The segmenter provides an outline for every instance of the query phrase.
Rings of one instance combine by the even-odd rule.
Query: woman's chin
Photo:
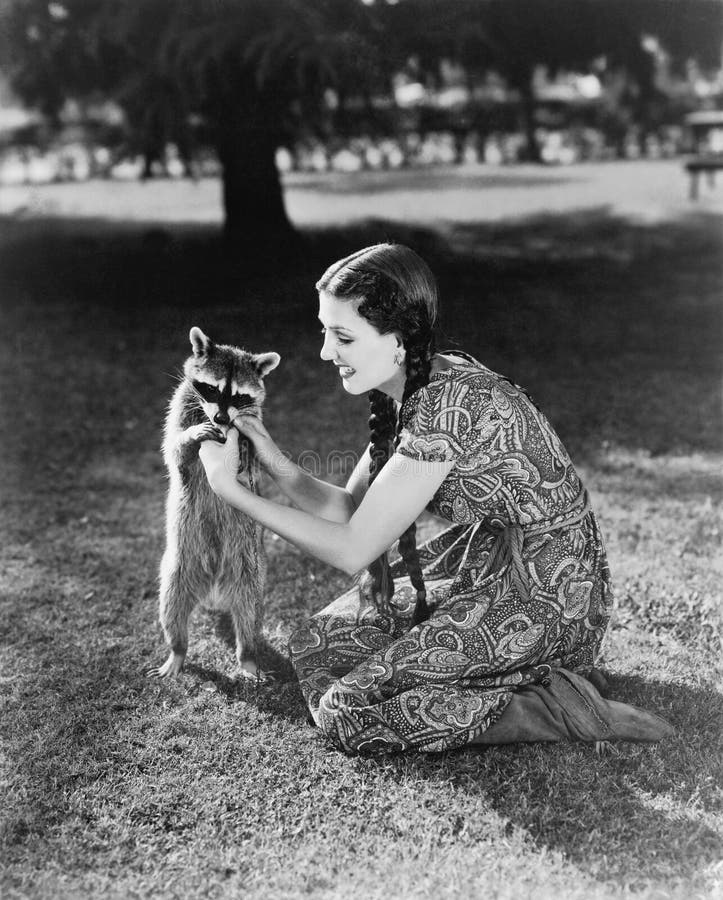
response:
[[[342,379],[343,387],[346,392],[354,395],[358,395],[365,392],[362,388],[357,387],[353,382],[353,378],[351,379]]]

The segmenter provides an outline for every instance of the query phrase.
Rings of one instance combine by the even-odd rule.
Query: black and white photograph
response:
[[[723,0],[0,0],[0,793],[0,897],[12,900],[722,900],[723,888]]]

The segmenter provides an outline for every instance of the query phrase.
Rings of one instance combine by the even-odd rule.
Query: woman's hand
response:
[[[239,413],[232,421],[232,425],[236,428],[249,440],[253,443],[255,448],[259,444],[274,444],[269,432],[258,417],[250,414]]]
[[[232,422],[233,427],[228,433],[238,430],[253,446],[256,457],[267,471],[271,471],[273,467],[283,464],[287,459],[276,444],[259,418],[252,415],[245,415],[241,413]]]
[[[236,476],[238,471],[240,455],[239,446],[239,433],[234,428],[230,428],[226,436],[225,444],[212,440],[203,441],[199,450],[199,458],[204,467],[209,486],[222,499],[227,500],[231,497],[237,498],[239,490],[246,490],[237,480]]]

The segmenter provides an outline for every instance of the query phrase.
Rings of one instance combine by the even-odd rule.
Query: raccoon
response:
[[[196,326],[189,333],[193,354],[185,361],[183,378],[170,401],[164,430],[163,453],[170,479],[166,509],[166,546],[160,567],[160,620],[171,653],[163,665],[147,670],[147,676],[163,677],[181,673],[188,647],[188,621],[199,601],[231,614],[236,636],[236,655],[243,675],[257,676],[257,642],[260,631],[266,566],[261,526],[220,499],[210,489],[198,453],[201,442],[208,439],[223,440],[238,413],[261,417],[265,391],[263,378],[279,364],[280,358],[276,352],[254,354],[233,346],[216,344]],[[238,480],[254,489],[250,445],[242,438]]]

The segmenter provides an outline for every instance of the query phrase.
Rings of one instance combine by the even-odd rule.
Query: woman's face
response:
[[[377,389],[400,401],[402,400],[406,376],[404,366],[397,365],[394,360],[395,352],[402,346],[395,333],[381,335],[374,326],[357,313],[358,300],[339,300],[321,290],[319,297],[319,314],[324,340],[320,355],[323,360],[332,362],[336,365],[346,391],[356,396]]]

